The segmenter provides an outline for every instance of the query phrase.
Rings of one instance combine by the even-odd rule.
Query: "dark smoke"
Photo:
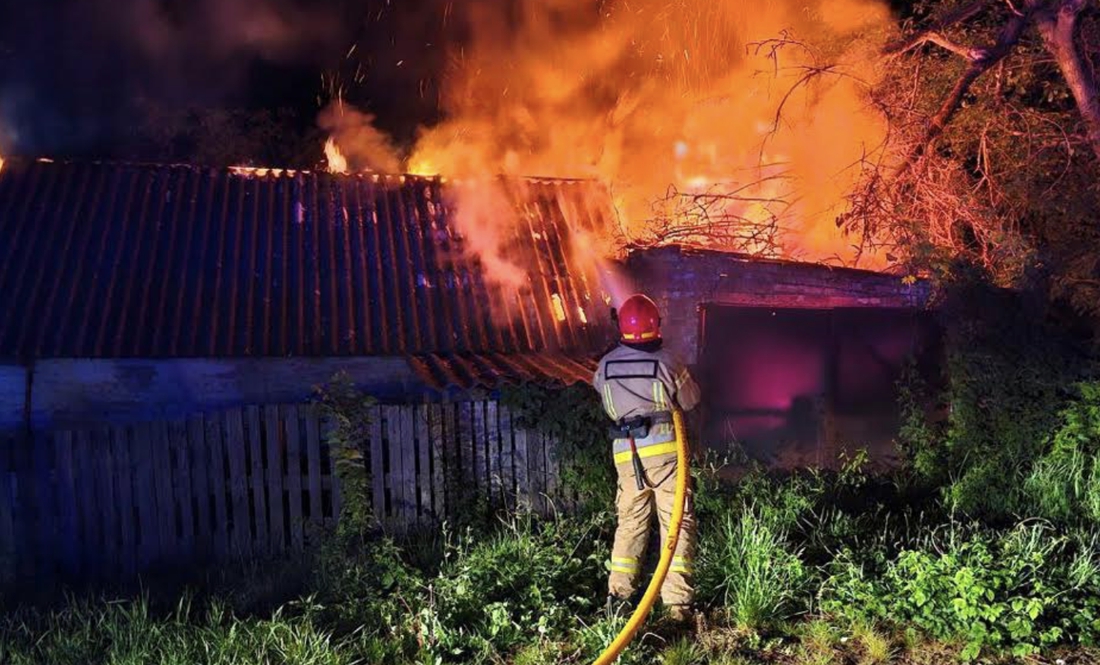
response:
[[[312,122],[309,104],[315,113],[319,72],[338,61],[360,28],[367,3],[356,0],[39,0],[8,4],[0,13],[0,149],[15,153],[114,156],[139,140],[134,134],[145,125],[151,108],[164,113],[186,109],[293,107],[305,125]]]

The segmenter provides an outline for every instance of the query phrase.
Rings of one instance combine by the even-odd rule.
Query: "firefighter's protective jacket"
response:
[[[616,498],[617,525],[612,551],[608,589],[610,596],[627,599],[635,592],[649,535],[651,517],[656,513],[661,529],[661,541],[665,539],[675,500],[676,436],[669,414],[675,409],[688,411],[696,407],[700,399],[700,391],[685,366],[664,350],[648,351],[621,345],[601,359],[593,383],[603,398],[604,409],[614,421],[640,416],[648,416],[653,422],[648,436],[634,441],[647,479],[641,488],[636,481],[628,439],[616,439],[613,444],[618,480]],[[684,510],[679,537],[671,566],[661,589],[662,600],[671,607],[687,607],[693,600],[692,567],[696,526],[690,499]]]
[[[636,416],[654,417],[654,421],[647,437],[635,441],[639,456],[645,458],[676,453],[675,440],[670,414],[673,409],[689,411],[696,407],[700,399],[700,390],[685,365],[664,349],[649,351],[624,345],[620,345],[601,359],[594,378],[594,386],[601,395],[605,411],[612,420],[618,421]],[[615,463],[619,464],[630,461],[629,443],[626,438],[614,441]]]

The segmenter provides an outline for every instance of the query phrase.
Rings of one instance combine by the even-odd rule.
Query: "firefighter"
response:
[[[663,542],[673,509],[677,465],[676,438],[672,415],[673,410],[691,411],[700,400],[699,388],[685,367],[662,348],[659,310],[651,298],[638,294],[626,299],[618,313],[620,344],[602,358],[594,378],[594,385],[602,397],[604,410],[615,423],[612,429],[614,459],[618,477],[617,498],[617,525],[612,552],[608,607],[624,604],[636,591],[643,556],[647,547],[652,513],[656,510]],[[693,615],[692,556],[695,543],[695,522],[689,490],[675,555],[661,590],[661,599],[675,621],[686,621]]]

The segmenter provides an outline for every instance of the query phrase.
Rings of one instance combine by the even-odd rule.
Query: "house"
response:
[[[478,186],[498,187],[515,220],[499,240],[500,253],[523,272],[518,288],[490,278],[454,222],[449,192],[458,185],[437,178],[10,159],[0,172],[0,561],[15,561],[8,575],[43,569],[78,576],[129,575],[156,567],[300,549],[336,515],[340,497],[317,417],[298,405],[339,369],[379,400],[368,447],[373,509],[387,524],[406,525],[446,515],[457,486],[542,507],[569,494],[557,483],[555,443],[514,426],[492,391],[506,384],[589,382],[598,356],[615,340],[607,285],[574,232],[600,230],[610,224],[610,206],[591,183],[561,180],[494,180]],[[891,397],[900,366],[924,338],[921,316],[927,289],[894,276],[678,248],[634,252],[620,267],[629,282],[654,296],[663,308],[669,345],[695,365],[708,393],[704,443],[723,450],[733,441],[776,463],[829,463],[840,450],[865,442],[886,451],[897,420]]]

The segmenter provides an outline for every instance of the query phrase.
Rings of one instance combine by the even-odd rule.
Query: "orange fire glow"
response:
[[[597,266],[604,300],[616,305],[631,289],[605,259],[627,245],[683,244],[783,258],[879,268],[889,265],[884,253],[857,249],[836,223],[866,166],[885,159],[886,121],[870,102],[868,91],[879,80],[878,55],[896,27],[884,0],[777,0],[761,3],[702,0],[517,0],[503,13],[501,3],[475,0],[461,10],[469,39],[454,51],[441,87],[442,122],[422,129],[404,156],[373,124],[373,118],[338,99],[321,113],[318,124],[330,134],[326,149],[331,171],[403,172],[462,180],[445,191],[467,251],[477,255],[489,278],[510,289],[523,286],[527,272],[506,253],[504,240],[525,217],[493,175],[589,179],[602,185],[577,190],[597,194],[599,201],[558,201],[567,220],[613,203],[613,215],[603,215],[603,228],[572,239],[577,258]],[[555,304],[556,319],[566,312]]]
[[[886,136],[884,121],[868,102],[866,90],[876,79],[875,57],[893,25],[889,11],[880,0],[781,0],[765,3],[714,2],[709,0],[618,0],[599,4],[604,15],[594,21],[592,0],[520,0],[521,15],[504,17],[491,4],[473,3],[468,18],[473,41],[463,48],[443,87],[444,122],[422,130],[406,165],[410,173],[464,176],[494,174],[597,178],[608,186],[628,240],[678,242],[819,261],[852,262],[856,253],[834,223],[867,160],[878,159]],[[771,234],[736,233],[730,238],[699,227],[720,218],[748,228],[771,227]],[[881,266],[883,257],[862,255],[860,266]]]
[[[324,150],[329,171],[333,173],[348,173],[348,165],[347,160],[336,144],[335,139],[330,137],[325,143]]]

